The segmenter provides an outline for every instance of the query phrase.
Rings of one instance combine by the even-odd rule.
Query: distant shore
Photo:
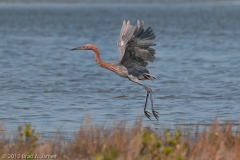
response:
[[[153,0],[149,1],[145,0],[132,0],[130,1],[124,0],[84,0],[0,0],[0,4],[240,4],[240,1],[238,0],[203,0],[200,2],[197,0]]]

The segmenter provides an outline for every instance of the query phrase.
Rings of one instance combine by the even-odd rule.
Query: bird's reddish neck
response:
[[[96,46],[92,45],[91,50],[93,50],[95,53],[95,60],[99,66],[101,66],[103,68],[109,69],[110,70],[118,74],[119,74],[118,71],[114,65],[110,63],[107,63],[101,60],[100,57],[100,52],[98,48]]]
[[[100,59],[100,52],[98,48],[96,46],[92,45],[91,49],[95,52],[95,60],[99,66],[102,66],[100,67],[106,68],[108,65],[109,64],[105,62]]]

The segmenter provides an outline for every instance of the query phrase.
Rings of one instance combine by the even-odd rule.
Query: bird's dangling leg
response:
[[[152,112],[155,118],[158,120],[158,115],[157,114],[158,112],[154,110],[153,103],[152,94],[152,90],[149,88],[143,85],[142,85],[147,91],[147,99],[148,97],[149,93],[150,94],[150,98],[151,102]],[[146,105],[145,103],[145,107],[146,109]],[[146,104],[147,102],[147,101],[146,99]]]
[[[148,119],[149,118],[151,121],[150,116],[150,112],[146,111],[147,103],[149,95],[150,94],[151,103],[152,107],[152,112],[155,118],[158,120],[158,116],[157,113],[159,113],[155,111],[153,106],[152,91],[152,90],[144,85],[135,77],[131,75],[129,75],[128,78],[130,80],[142,86],[142,87],[146,89],[147,93],[147,95],[144,109],[144,113]]]
[[[144,113],[148,119],[149,117],[150,121],[151,119],[149,114],[151,113],[146,110],[149,94],[150,93],[147,93],[145,105],[144,109]]]
[[[157,116],[158,112],[154,110],[153,103],[152,94],[152,90],[150,93],[150,98],[151,102],[152,112],[155,118],[158,120],[158,114]]]

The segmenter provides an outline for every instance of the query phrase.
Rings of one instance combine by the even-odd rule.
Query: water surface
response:
[[[62,131],[70,133],[78,129],[81,123],[85,119],[86,113],[90,113],[93,121],[99,123],[111,124],[114,119],[125,119],[131,124],[139,117],[143,118],[144,125],[151,125],[155,127],[173,128],[173,124],[184,123],[210,123],[217,117],[219,121],[231,120],[235,123],[239,122],[240,110],[240,44],[240,5],[79,5],[0,5],[0,89],[0,120],[4,120],[8,131],[15,130],[19,124],[30,123],[38,132],[53,133],[62,125]],[[154,107],[159,113],[159,122],[148,120],[143,114],[146,92],[142,87],[118,76],[112,72],[101,68],[95,63],[94,54],[90,51],[81,51],[70,52],[69,49],[91,42],[100,48],[102,60],[110,62],[118,60],[117,42],[123,19],[128,19],[135,24],[137,19],[145,21],[145,26],[151,26],[157,36],[156,57],[155,62],[148,65],[149,71],[158,78],[154,82],[143,81],[146,85],[153,89]]]

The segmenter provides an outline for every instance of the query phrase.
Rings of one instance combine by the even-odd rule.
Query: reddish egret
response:
[[[155,46],[155,36],[150,26],[145,30],[143,30],[144,22],[140,23],[138,20],[136,26],[132,26],[128,20],[126,24],[126,21],[124,20],[117,45],[119,52],[119,62],[108,63],[104,62],[100,59],[100,52],[98,48],[92,44],[86,44],[80,47],[74,48],[70,50],[91,50],[95,52],[95,60],[99,66],[110,70],[114,72],[123,78],[127,78],[131,81],[136,83],[140,85],[145,89],[146,89],[147,93],[144,110],[146,117],[150,119],[150,113],[146,110],[149,94],[150,94],[151,105],[152,109],[152,113],[158,121],[158,116],[156,111],[155,111],[153,106],[152,91],[151,89],[141,83],[140,80],[152,80],[156,78],[151,74],[149,72],[146,67],[147,67],[148,62],[153,62],[155,58],[154,56],[155,50],[150,46]]]

